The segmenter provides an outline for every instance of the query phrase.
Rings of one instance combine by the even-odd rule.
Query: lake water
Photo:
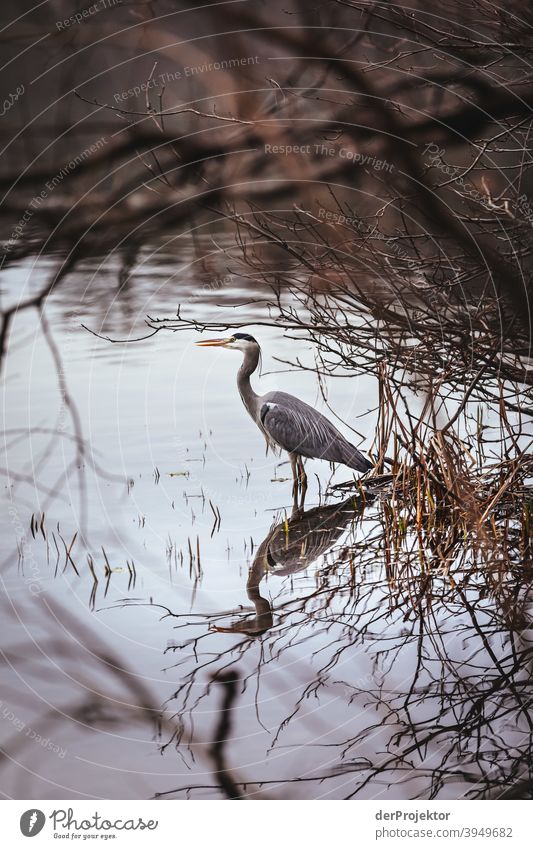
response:
[[[283,360],[313,367],[315,353],[308,340],[257,323],[269,320],[267,287],[237,275],[224,234],[151,246],[142,250],[128,280],[120,284],[120,256],[78,267],[49,298],[45,310],[49,335],[34,309],[18,313],[4,364],[2,563],[4,602],[2,737],[4,794],[21,798],[143,798],[166,793],[168,797],[219,798],[211,742],[216,737],[225,685],[212,680],[229,669],[238,679],[226,759],[244,793],[265,798],[344,798],[353,792],[370,764],[383,763],[384,773],[361,788],[363,797],[408,798],[428,793],[428,772],[439,764],[439,745],[417,748],[398,772],[389,772],[387,764],[408,741],[392,737],[406,722],[393,699],[408,692],[420,657],[420,624],[391,601],[385,551],[373,543],[384,521],[378,503],[311,516],[308,526],[290,525],[291,485],[288,458],[266,454],[263,438],[243,408],[235,384],[239,352],[194,347],[201,335],[193,330],[166,331],[142,342],[115,345],[91,335],[81,325],[120,340],[145,334],[145,316],[185,315],[203,322],[239,322],[263,347],[263,376],[252,379],[260,390],[284,389],[310,402],[331,417],[312,370],[289,368]],[[444,622],[428,610],[423,653],[428,663],[415,684],[429,693],[416,707],[417,721],[430,723],[441,711],[434,685],[444,655],[468,665],[468,657],[483,666],[486,648],[443,578]],[[342,377],[325,381],[329,406],[359,433],[350,437],[365,451],[372,445],[377,397],[375,380]],[[3,276],[2,303],[23,300],[51,274],[59,259],[49,256],[10,267]],[[309,461],[307,510],[319,505],[328,482],[351,479],[351,471]],[[491,603],[479,603],[478,622],[490,625],[492,644],[505,657],[506,634],[495,621]],[[438,792],[442,798],[459,796],[472,787],[459,773]],[[505,730],[508,746],[521,746],[521,720],[516,718],[512,731]],[[264,556],[271,527],[278,525],[277,557]],[[364,746],[349,744],[364,731]],[[247,578],[254,565],[256,584]]]

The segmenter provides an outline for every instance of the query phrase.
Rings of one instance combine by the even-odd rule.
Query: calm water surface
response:
[[[79,269],[48,302],[46,316],[62,362],[59,376],[36,312],[20,312],[15,324],[5,369],[4,424],[5,432],[4,491],[9,509],[3,513],[3,580],[9,603],[9,631],[12,641],[27,639],[39,655],[39,634],[48,604],[58,603],[97,632],[162,701],[169,698],[196,660],[191,650],[176,650],[173,618],[162,619],[162,606],[192,622],[178,640],[207,632],[206,614],[226,613],[230,625],[236,612],[254,610],[246,593],[246,579],[255,551],[274,522],[291,513],[290,467],[284,459],[266,455],[264,441],[243,408],[234,381],[241,356],[236,352],[196,349],[197,332],[164,333],[139,344],[111,345],[85,332],[82,323],[120,339],[143,334],[145,315],[172,316],[181,303],[182,313],[203,321],[243,320],[263,345],[263,377],[255,381],[261,392],[283,387],[326,411],[313,373],[291,370],[273,358],[295,359],[312,366],[314,353],[308,341],[289,339],[276,328],[254,327],[254,322],[269,317],[263,304],[250,304],[250,285],[228,271],[222,260],[196,263],[189,248],[146,250],[125,287],[118,291],[119,260]],[[11,763],[11,779],[33,796],[97,796],[144,796],[190,782],[203,766],[169,748],[162,759],[146,728],[99,732],[68,718],[48,735],[66,754],[52,758],[47,747],[35,743],[20,753],[32,767]],[[264,755],[268,733],[293,706],[295,694],[308,680],[311,644],[300,636],[261,680],[261,718],[257,716],[252,685],[238,702],[232,757],[245,772],[259,761],[268,778]],[[13,698],[4,702],[26,722],[42,725],[40,714],[85,693],[87,685],[62,669],[60,661],[47,654],[40,670],[11,668]],[[373,383],[346,379],[330,382],[328,402],[370,440],[372,417],[358,418],[373,404]],[[54,261],[43,259],[10,269],[4,278],[4,302],[28,295],[52,272]],[[336,694],[330,694],[327,710],[310,705],[298,732],[298,744],[330,734],[335,723]],[[266,594],[306,594],[316,586],[316,565],[294,576],[268,576]],[[195,733],[200,741],[211,739],[219,700],[216,693],[195,710]],[[70,408],[64,402],[62,379],[77,411],[89,455],[77,462]],[[307,507],[318,502],[318,475],[324,487],[331,475],[328,464],[310,462]],[[271,759],[277,778],[293,772],[294,750],[281,748]],[[222,652],[243,638],[211,631],[208,652]],[[301,752],[301,770],[320,768],[329,760]],[[32,537],[31,516],[39,520],[45,513],[44,532]],[[253,670],[255,647],[239,666],[243,675]],[[86,561],[90,554],[99,583],[91,602],[94,582]],[[75,665],[77,646],[68,633],[64,635]],[[216,669],[216,664],[199,678],[198,691]],[[78,531],[70,554],[79,576],[64,553]],[[256,287],[255,298],[267,297],[269,291]],[[344,481],[351,473],[340,470],[335,477]],[[106,560],[113,572],[105,580]],[[102,689],[111,686],[101,674]],[[168,701],[169,716],[177,707]],[[134,582],[127,564],[134,565]],[[206,239],[205,254],[213,245]]]
[[[283,387],[328,413],[313,372],[289,367],[275,358],[313,366],[314,352],[308,341],[256,323],[268,319],[268,290],[237,276],[222,241],[199,237],[194,246],[183,242],[145,250],[125,284],[119,284],[120,257],[79,267],[50,298],[46,308],[48,336],[33,309],[17,315],[4,368],[2,562],[4,597],[4,689],[1,701],[4,793],[16,797],[150,797],[156,794],[219,798],[209,747],[216,734],[223,688],[212,679],[230,668],[240,678],[226,758],[238,779],[264,798],[345,798],[369,765],[384,762],[407,741],[390,742],[403,721],[393,699],[409,690],[414,670],[418,670],[417,687],[431,687],[440,674],[442,653],[467,664],[472,656],[482,668],[486,647],[474,644],[458,598],[448,601],[444,625],[435,611],[423,648],[428,669],[420,670],[419,624],[390,600],[384,550],[369,544],[381,527],[376,505],[368,504],[362,518],[352,503],[339,513],[311,514],[307,526],[289,526],[291,488],[289,464],[265,452],[264,441],[242,406],[234,381],[241,356],[236,352],[194,348],[199,336],[195,331],[165,332],[136,344],[110,344],[85,331],[82,324],[121,340],[145,333],[144,317],[182,314],[203,321],[242,321],[263,345],[263,376],[254,380],[262,392]],[[330,406],[360,434],[351,437],[367,451],[375,428],[376,387],[373,381],[342,377],[325,383]],[[414,751],[409,769],[370,782],[361,792],[368,797],[411,797],[429,792],[420,768],[438,764],[437,746]],[[48,257],[13,267],[3,277],[2,301],[24,298],[52,273],[55,260]],[[307,508],[316,507],[332,473],[327,463],[309,462]],[[429,690],[426,703],[417,704],[417,720],[433,722],[442,693]],[[460,775],[438,794],[457,798],[467,787]],[[520,720],[506,733],[508,746],[521,745]],[[477,608],[477,623],[493,621],[490,602]],[[77,452],[72,410],[84,441],[84,452]],[[505,635],[496,629],[493,644],[504,653]],[[358,758],[351,772],[337,771],[340,762]],[[366,728],[364,747],[348,744]],[[346,481],[351,472],[338,468],[333,479]],[[162,711],[160,734],[154,727],[155,708]]]

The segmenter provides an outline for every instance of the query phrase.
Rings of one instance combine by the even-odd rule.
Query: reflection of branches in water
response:
[[[13,707],[16,712],[33,715],[32,724],[42,735],[63,743],[74,728],[79,735],[97,730],[107,735],[119,727],[146,726],[153,735],[160,710],[156,700],[142,681],[94,631],[82,624],[61,605],[45,600],[31,606],[32,633],[40,635],[28,641],[24,626],[28,612],[12,604],[5,616],[6,622],[12,615],[21,627],[22,643],[3,647],[1,654],[4,678],[8,682],[11,671],[15,670],[19,682],[14,691]],[[2,743],[2,764],[5,769],[24,756],[25,747],[32,745],[31,739],[19,733]],[[43,680],[38,694],[25,681]],[[54,693],[47,697],[46,681],[54,682]],[[3,692],[4,699],[11,696],[9,682]],[[65,769],[64,781],[74,780]],[[75,786],[64,786],[65,790],[77,790]]]
[[[226,676],[238,661],[245,687],[256,680],[255,710],[261,706],[260,685],[269,670],[268,685],[282,694],[288,686],[282,666],[302,646],[318,646],[298,662],[304,684],[292,707],[271,732],[270,752],[307,725],[309,716],[294,722],[309,698],[336,695],[343,700],[342,723],[347,736],[322,744],[337,757],[335,766],[310,780],[332,782],[345,775],[347,798],[379,784],[407,784],[406,792],[426,798],[439,796],[445,784],[453,783],[473,797],[496,795],[528,776],[531,767],[533,715],[531,692],[533,649],[520,632],[529,621],[526,613],[533,576],[518,569],[499,577],[499,582],[488,587],[459,540],[444,539],[454,566],[449,570],[437,558],[421,568],[420,552],[407,535],[400,547],[391,537],[388,500],[374,507],[356,501],[357,521],[352,498],[343,504],[315,509],[275,526],[255,553],[246,589],[257,610],[255,617],[224,626],[225,613],[209,617],[211,632],[198,620],[200,633],[172,647],[181,656],[173,668],[184,670],[184,680],[174,695],[182,722],[192,718],[210,689],[201,685],[202,677],[214,669]],[[284,586],[271,604],[259,595],[259,582],[270,574],[289,575],[312,564],[321,556],[316,588],[302,596]],[[258,766],[246,781],[249,794],[274,782]],[[216,650],[216,634],[222,632],[245,637],[224,650]],[[369,672],[358,679],[353,653],[358,667],[363,656]],[[431,551],[436,541],[424,533],[423,546]],[[388,564],[386,552],[395,549],[395,561]],[[188,670],[190,653],[197,659],[193,670]],[[380,740],[385,742],[380,753],[371,755]],[[192,622],[187,618],[177,629],[188,629]],[[347,523],[353,528],[338,542]],[[330,729],[316,728],[317,739]],[[300,776],[277,781],[299,782]]]
[[[35,295],[0,310],[2,325],[0,333],[0,374],[8,353],[8,339],[12,322],[18,313],[33,309],[37,313],[45,343],[50,353],[57,380],[59,410],[55,427],[45,429],[31,426],[26,430],[20,429],[11,444],[4,447],[6,451],[25,437],[30,443],[38,433],[47,434],[49,438],[41,453],[41,459],[33,457],[34,445],[31,452],[32,460],[28,472],[0,469],[0,473],[7,476],[12,486],[12,498],[19,483],[30,484],[35,492],[45,496],[40,508],[44,513],[51,503],[62,498],[66,482],[73,474],[77,476],[79,496],[79,526],[81,539],[86,540],[87,518],[87,496],[86,467],[90,468],[97,475],[108,480],[124,482],[123,478],[104,469],[96,458],[95,453],[84,436],[82,420],[67,382],[64,353],[56,341],[46,313],[46,302],[60,284],[74,269],[77,263],[76,252],[73,251],[69,258],[63,261]],[[74,449],[73,455],[57,479],[48,487],[40,481],[40,472],[54,446],[63,441]],[[71,424],[72,433],[67,431],[67,420]],[[4,437],[8,436],[9,431],[4,431]]]
[[[228,769],[226,762],[226,745],[230,734],[232,709],[237,694],[238,676],[236,670],[228,670],[224,673],[216,675],[215,679],[223,688],[224,694],[220,712],[219,722],[215,732],[215,738],[209,749],[215,768],[215,776],[218,780],[223,793],[230,799],[240,799],[242,795],[234,778]]]
[[[403,785],[408,796],[439,796],[450,782],[475,797],[493,795],[528,778],[531,760],[531,666],[533,650],[521,631],[529,626],[532,575],[523,472],[505,483],[505,498],[494,501],[494,492],[502,488],[500,472],[483,476],[484,509],[468,504],[457,522],[450,520],[461,498],[467,498],[458,470],[454,478],[438,451],[437,482],[396,459],[378,500],[372,480],[361,494],[338,504],[324,505],[277,522],[257,549],[247,582],[247,592],[256,612],[227,625],[227,614],[176,617],[183,639],[171,647],[181,681],[171,701],[175,719],[164,717],[167,751],[174,742],[180,755],[197,749],[196,714],[217,681],[222,682],[224,697],[214,744],[206,749],[215,784],[190,783],[167,794],[221,793],[232,798],[259,794],[263,787],[283,786],[287,796],[291,783],[341,785],[345,795],[372,793],[379,783]],[[229,720],[238,728],[236,668],[243,688],[254,689],[252,709],[258,726],[269,736],[269,752],[294,744],[294,733],[311,735],[306,745],[327,753],[327,767],[310,775],[271,777],[269,760],[246,776],[235,776],[227,764],[234,759]],[[308,700],[334,699],[339,733],[324,712],[306,712]],[[464,515],[481,516],[493,505],[475,532],[461,521]],[[270,600],[260,585],[276,582],[286,580]],[[316,566],[316,585],[310,588],[304,570]],[[274,690],[279,709],[272,712],[268,690]],[[97,663],[108,666],[103,653],[97,650]],[[429,469],[432,458],[419,454]],[[295,590],[287,585],[300,574]]]
[[[87,504],[87,497],[85,475],[83,465],[86,456],[85,443],[81,418],[67,386],[64,367],[60,351],[54,340],[49,323],[44,310],[42,310],[40,315],[43,333],[52,356],[54,365],[58,378],[58,387],[62,405],[60,415],[67,411],[72,424],[76,453],[70,464],[64,470],[52,489],[59,492],[67,479],[72,469],[77,471],[78,482],[80,497],[80,508],[79,523],[83,538],[86,538]]]
[[[78,739],[87,733],[96,744],[95,731],[102,737],[124,733],[126,728],[130,742],[135,742],[135,726],[141,730],[140,743],[156,733],[174,734],[179,724],[162,713],[158,698],[143,681],[138,672],[125,662],[93,629],[82,624],[61,605],[45,599],[43,603],[32,607],[32,630],[36,633],[39,627],[39,640],[25,641],[0,649],[0,662],[3,668],[5,682],[0,703],[5,718],[9,710],[16,718],[17,732],[3,738],[0,750],[0,768],[6,770],[25,763],[26,752],[36,734],[66,746],[73,729]],[[208,751],[193,738],[188,741],[197,759],[205,763],[206,770],[215,765],[215,778],[222,792],[230,798],[239,798],[239,778],[227,769],[225,746],[231,730],[230,715],[237,682],[236,673],[218,678],[225,692],[213,743]],[[62,789],[71,792],[78,792],[76,777],[79,764],[71,774],[67,765],[60,778]],[[4,617],[5,621],[14,614],[20,625],[25,622],[25,611],[12,605]],[[38,693],[19,682],[40,680],[44,682]],[[54,692],[48,696],[45,683],[53,678]],[[19,681],[17,685],[11,688],[10,675],[14,670]],[[32,717],[31,727],[21,720],[29,713]],[[21,725],[32,732],[31,736],[20,733]],[[43,779],[50,782],[55,789],[58,785],[44,775]],[[31,790],[22,790],[22,795],[33,796]],[[153,795],[148,784],[145,795]]]

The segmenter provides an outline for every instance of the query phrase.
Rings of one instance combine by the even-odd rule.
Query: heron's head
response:
[[[212,339],[197,342],[196,345],[202,347],[218,346],[230,349],[239,350],[245,353],[252,350],[260,350],[259,344],[253,336],[245,333],[236,333],[231,336],[226,338]]]

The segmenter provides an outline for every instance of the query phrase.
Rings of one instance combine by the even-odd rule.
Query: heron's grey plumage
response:
[[[349,442],[325,416],[301,400],[284,392],[274,391],[261,397],[262,403],[260,417],[262,427],[270,439],[286,451],[308,458],[315,458],[343,464],[360,472],[365,472],[372,468],[371,464],[358,449]]]

